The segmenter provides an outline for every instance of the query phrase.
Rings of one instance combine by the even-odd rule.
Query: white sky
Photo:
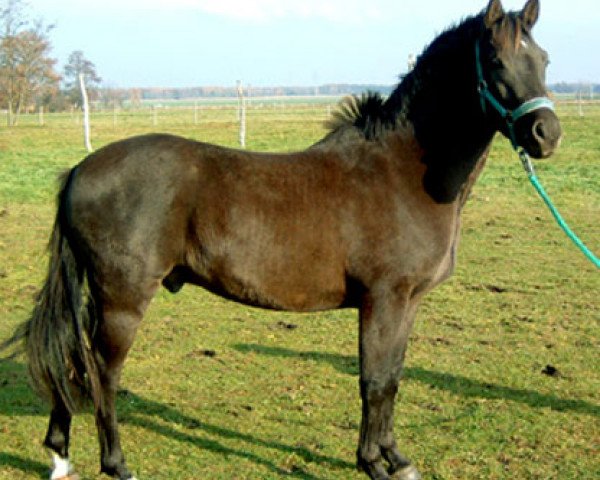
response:
[[[30,0],[32,14],[57,25],[52,34],[54,54],[62,65],[72,50],[81,50],[92,61],[107,84],[120,87],[141,86],[176,87],[206,85],[232,85],[238,78],[252,85],[310,85],[332,82],[393,84],[405,69],[409,53],[419,54],[437,33],[466,16],[477,13],[487,5],[486,0],[108,0]],[[548,81],[600,81],[600,56],[595,50],[600,47],[600,10],[598,0],[541,0],[541,18],[533,33],[538,41],[550,54],[552,61]],[[522,9],[525,0],[504,0],[505,9]]]

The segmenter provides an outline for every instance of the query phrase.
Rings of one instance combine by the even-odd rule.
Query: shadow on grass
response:
[[[272,462],[246,449],[234,449],[221,443],[216,439],[237,440],[259,447],[296,455],[308,463],[326,464],[337,469],[355,469],[354,464],[339,459],[318,454],[307,448],[283,444],[201,421],[193,417],[185,415],[170,406],[141,397],[129,391],[120,391],[118,407],[122,423],[145,429],[167,438],[186,443],[224,456],[244,459],[263,467],[278,475],[308,480],[320,479],[298,467],[284,469]],[[570,411],[600,417],[600,407],[584,401],[564,399],[530,390],[518,389],[472,380],[462,376],[432,371],[417,367],[405,368],[404,378],[421,383],[462,396],[513,401],[537,408],[550,408],[557,411]],[[28,386],[26,369],[23,364],[6,360],[0,362],[0,414],[11,416],[47,415],[47,411]],[[358,360],[356,356],[351,356],[309,351],[299,351],[256,344],[239,344],[234,347],[240,352],[283,358],[298,358],[330,364],[339,371],[347,374],[358,375]],[[0,467],[6,466],[28,472],[38,472],[42,478],[47,474],[46,465],[0,451]],[[201,438],[193,433],[202,431],[215,439]],[[186,432],[169,425],[179,425],[190,432]]]
[[[522,403],[534,408],[550,408],[556,411],[570,411],[600,417],[600,406],[579,400],[563,399],[552,395],[542,394],[532,390],[519,389],[473,380],[462,376],[429,370],[418,367],[408,367],[404,369],[403,379],[418,382],[465,397],[474,397],[495,400],[499,399]],[[300,358],[329,363],[340,372],[353,375],[358,375],[359,371],[357,356],[352,356],[310,351],[298,351],[276,347],[270,347],[257,344],[238,344],[234,348],[243,353],[255,353],[272,357],[289,358]]]
[[[118,408],[121,424],[126,424],[145,429],[170,439],[190,444],[202,449],[222,455],[227,458],[234,457],[247,460],[265,468],[279,476],[309,480],[320,480],[320,478],[307,472],[300,466],[292,466],[284,469],[263,457],[251,452],[251,448],[234,449],[219,442],[217,438],[242,441],[250,445],[274,450],[295,455],[307,463],[326,464],[333,468],[351,470],[355,469],[355,465],[337,458],[325,456],[314,452],[307,448],[262,439],[258,437],[201,421],[196,418],[182,414],[177,409],[161,403],[146,399],[128,390],[120,390],[118,398]],[[25,365],[12,361],[0,361],[0,414],[10,416],[47,416],[48,411],[27,385],[27,371]],[[48,470],[47,466],[37,462],[25,459],[0,451],[0,469],[4,466],[15,468],[29,473],[40,472],[40,477],[46,477]],[[193,432],[204,432],[215,439],[202,438]],[[186,432],[169,425],[178,425],[190,431]],[[45,432],[39,432],[40,439]]]
[[[271,462],[245,449],[238,450],[225,446],[217,441],[196,436],[192,433],[183,432],[172,428],[168,425],[160,424],[152,420],[151,417],[159,418],[168,424],[177,424],[191,431],[201,431],[215,437],[231,440],[243,441],[256,447],[266,448],[298,456],[307,463],[326,464],[337,469],[355,469],[355,465],[336,458],[318,454],[305,447],[292,446],[277,442],[269,441],[244,433],[207,423],[190,416],[185,415],[166,405],[143,398],[127,390],[120,391],[120,399],[126,401],[126,405],[120,405],[121,423],[143,428],[171,439],[191,444],[203,449],[229,457],[236,457],[248,460],[256,464],[267,468],[278,475],[309,480],[319,479],[296,466],[291,469],[283,469]]]
[[[48,478],[49,472],[48,466],[39,462],[30,460],[14,455],[8,453],[0,452],[0,467],[6,467],[30,473],[37,473],[40,478]]]

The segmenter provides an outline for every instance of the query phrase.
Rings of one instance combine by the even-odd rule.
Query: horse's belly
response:
[[[310,282],[310,273],[306,271],[307,278],[300,280],[294,275],[283,275],[264,281],[259,282],[235,276],[226,275],[211,279],[204,287],[226,297],[245,304],[271,309],[303,312],[324,310],[336,308],[345,303],[346,291],[343,281],[327,284],[316,281]]]
[[[347,292],[345,274],[343,268],[336,268],[336,262],[291,262],[281,259],[277,261],[277,255],[254,259],[248,256],[227,255],[210,261],[197,263],[184,271],[175,271],[163,282],[168,289],[176,291],[181,284],[186,283],[195,284],[224,297],[242,303],[263,308],[292,311],[316,311],[336,308],[346,303]]]
[[[293,311],[314,311],[335,308],[343,304],[346,294],[345,281],[342,273],[336,275],[333,271],[322,266],[298,264],[276,272],[263,269],[259,266],[251,272],[233,271],[233,275],[219,279],[227,286],[227,290],[241,301],[262,307]]]

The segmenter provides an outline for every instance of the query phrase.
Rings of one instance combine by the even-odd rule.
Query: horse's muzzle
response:
[[[516,132],[519,143],[527,152],[532,157],[538,159],[542,159],[550,157],[559,146],[562,138],[562,129],[557,116],[552,110],[544,108],[523,117],[516,125]]]

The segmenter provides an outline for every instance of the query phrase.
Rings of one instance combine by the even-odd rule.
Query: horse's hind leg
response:
[[[96,421],[101,453],[101,471],[120,480],[127,480],[133,478],[127,467],[121,447],[119,436],[116,409],[116,396],[123,365],[127,354],[133,342],[137,328],[142,318],[142,314],[147,302],[143,302],[144,305],[126,308],[105,303],[99,310],[98,327],[94,342],[99,360],[99,375],[101,390],[101,402],[96,409]]]
[[[43,444],[53,452],[53,469],[50,478],[52,480],[67,478],[72,470],[68,454],[70,428],[72,416],[58,395],[55,395],[53,399],[53,407],[51,413],[48,430]]]
[[[367,296],[361,309],[360,330],[361,390],[363,408],[359,448],[357,454],[359,467],[373,480],[390,480],[390,473],[398,480],[417,480],[421,478],[418,472],[405,457],[400,454],[397,448],[393,432],[393,420],[394,403],[404,359],[405,352],[417,305],[409,296],[390,293],[379,297]],[[383,458],[389,463],[389,469],[384,468]]]

